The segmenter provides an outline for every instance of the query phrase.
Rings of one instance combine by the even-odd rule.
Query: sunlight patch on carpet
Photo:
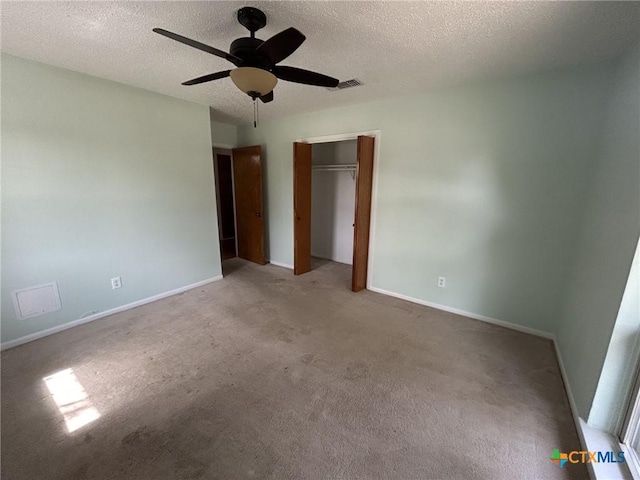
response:
[[[58,372],[43,379],[53,399],[64,418],[68,432],[70,433],[92,422],[101,416],[90,400],[86,392],[74,373],[73,369],[69,368]]]

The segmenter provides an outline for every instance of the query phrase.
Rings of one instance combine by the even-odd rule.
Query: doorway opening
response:
[[[374,136],[347,134],[294,143],[294,274],[299,275],[310,271],[327,260],[351,266],[351,289],[356,292],[366,288],[368,272],[370,229],[373,186]]]
[[[232,149],[213,147],[213,156],[215,187],[218,218],[219,244],[224,274],[224,260],[238,257],[261,265],[265,265],[264,230],[264,223],[262,155],[260,146],[251,146]]]
[[[214,166],[218,222],[219,240],[221,256],[222,261],[235,257],[237,253],[235,209],[233,177],[232,150],[220,149],[214,148]]]

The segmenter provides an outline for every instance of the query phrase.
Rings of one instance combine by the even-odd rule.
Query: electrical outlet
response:
[[[121,278],[122,277],[115,277],[111,279],[111,283],[112,289],[117,289],[122,287]]]
[[[446,277],[441,277],[443,276],[439,277],[438,276],[438,281],[437,286],[441,288],[445,288],[446,286]]]

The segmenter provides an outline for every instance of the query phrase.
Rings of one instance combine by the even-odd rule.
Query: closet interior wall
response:
[[[351,168],[342,170],[329,168],[326,166],[355,166],[357,159],[357,140],[314,144],[312,148],[312,199],[311,232],[311,256],[351,265],[353,260],[353,229],[355,206],[355,168]]]

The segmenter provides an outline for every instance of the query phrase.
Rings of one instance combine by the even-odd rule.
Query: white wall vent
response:
[[[357,79],[353,79],[345,81],[339,83],[335,88],[328,88],[328,90],[333,91],[356,87],[362,85],[363,85],[362,82]]]
[[[62,309],[61,304],[58,287],[56,282],[53,282],[16,290],[12,292],[13,301],[16,314],[19,319],[25,319],[57,311]]]

